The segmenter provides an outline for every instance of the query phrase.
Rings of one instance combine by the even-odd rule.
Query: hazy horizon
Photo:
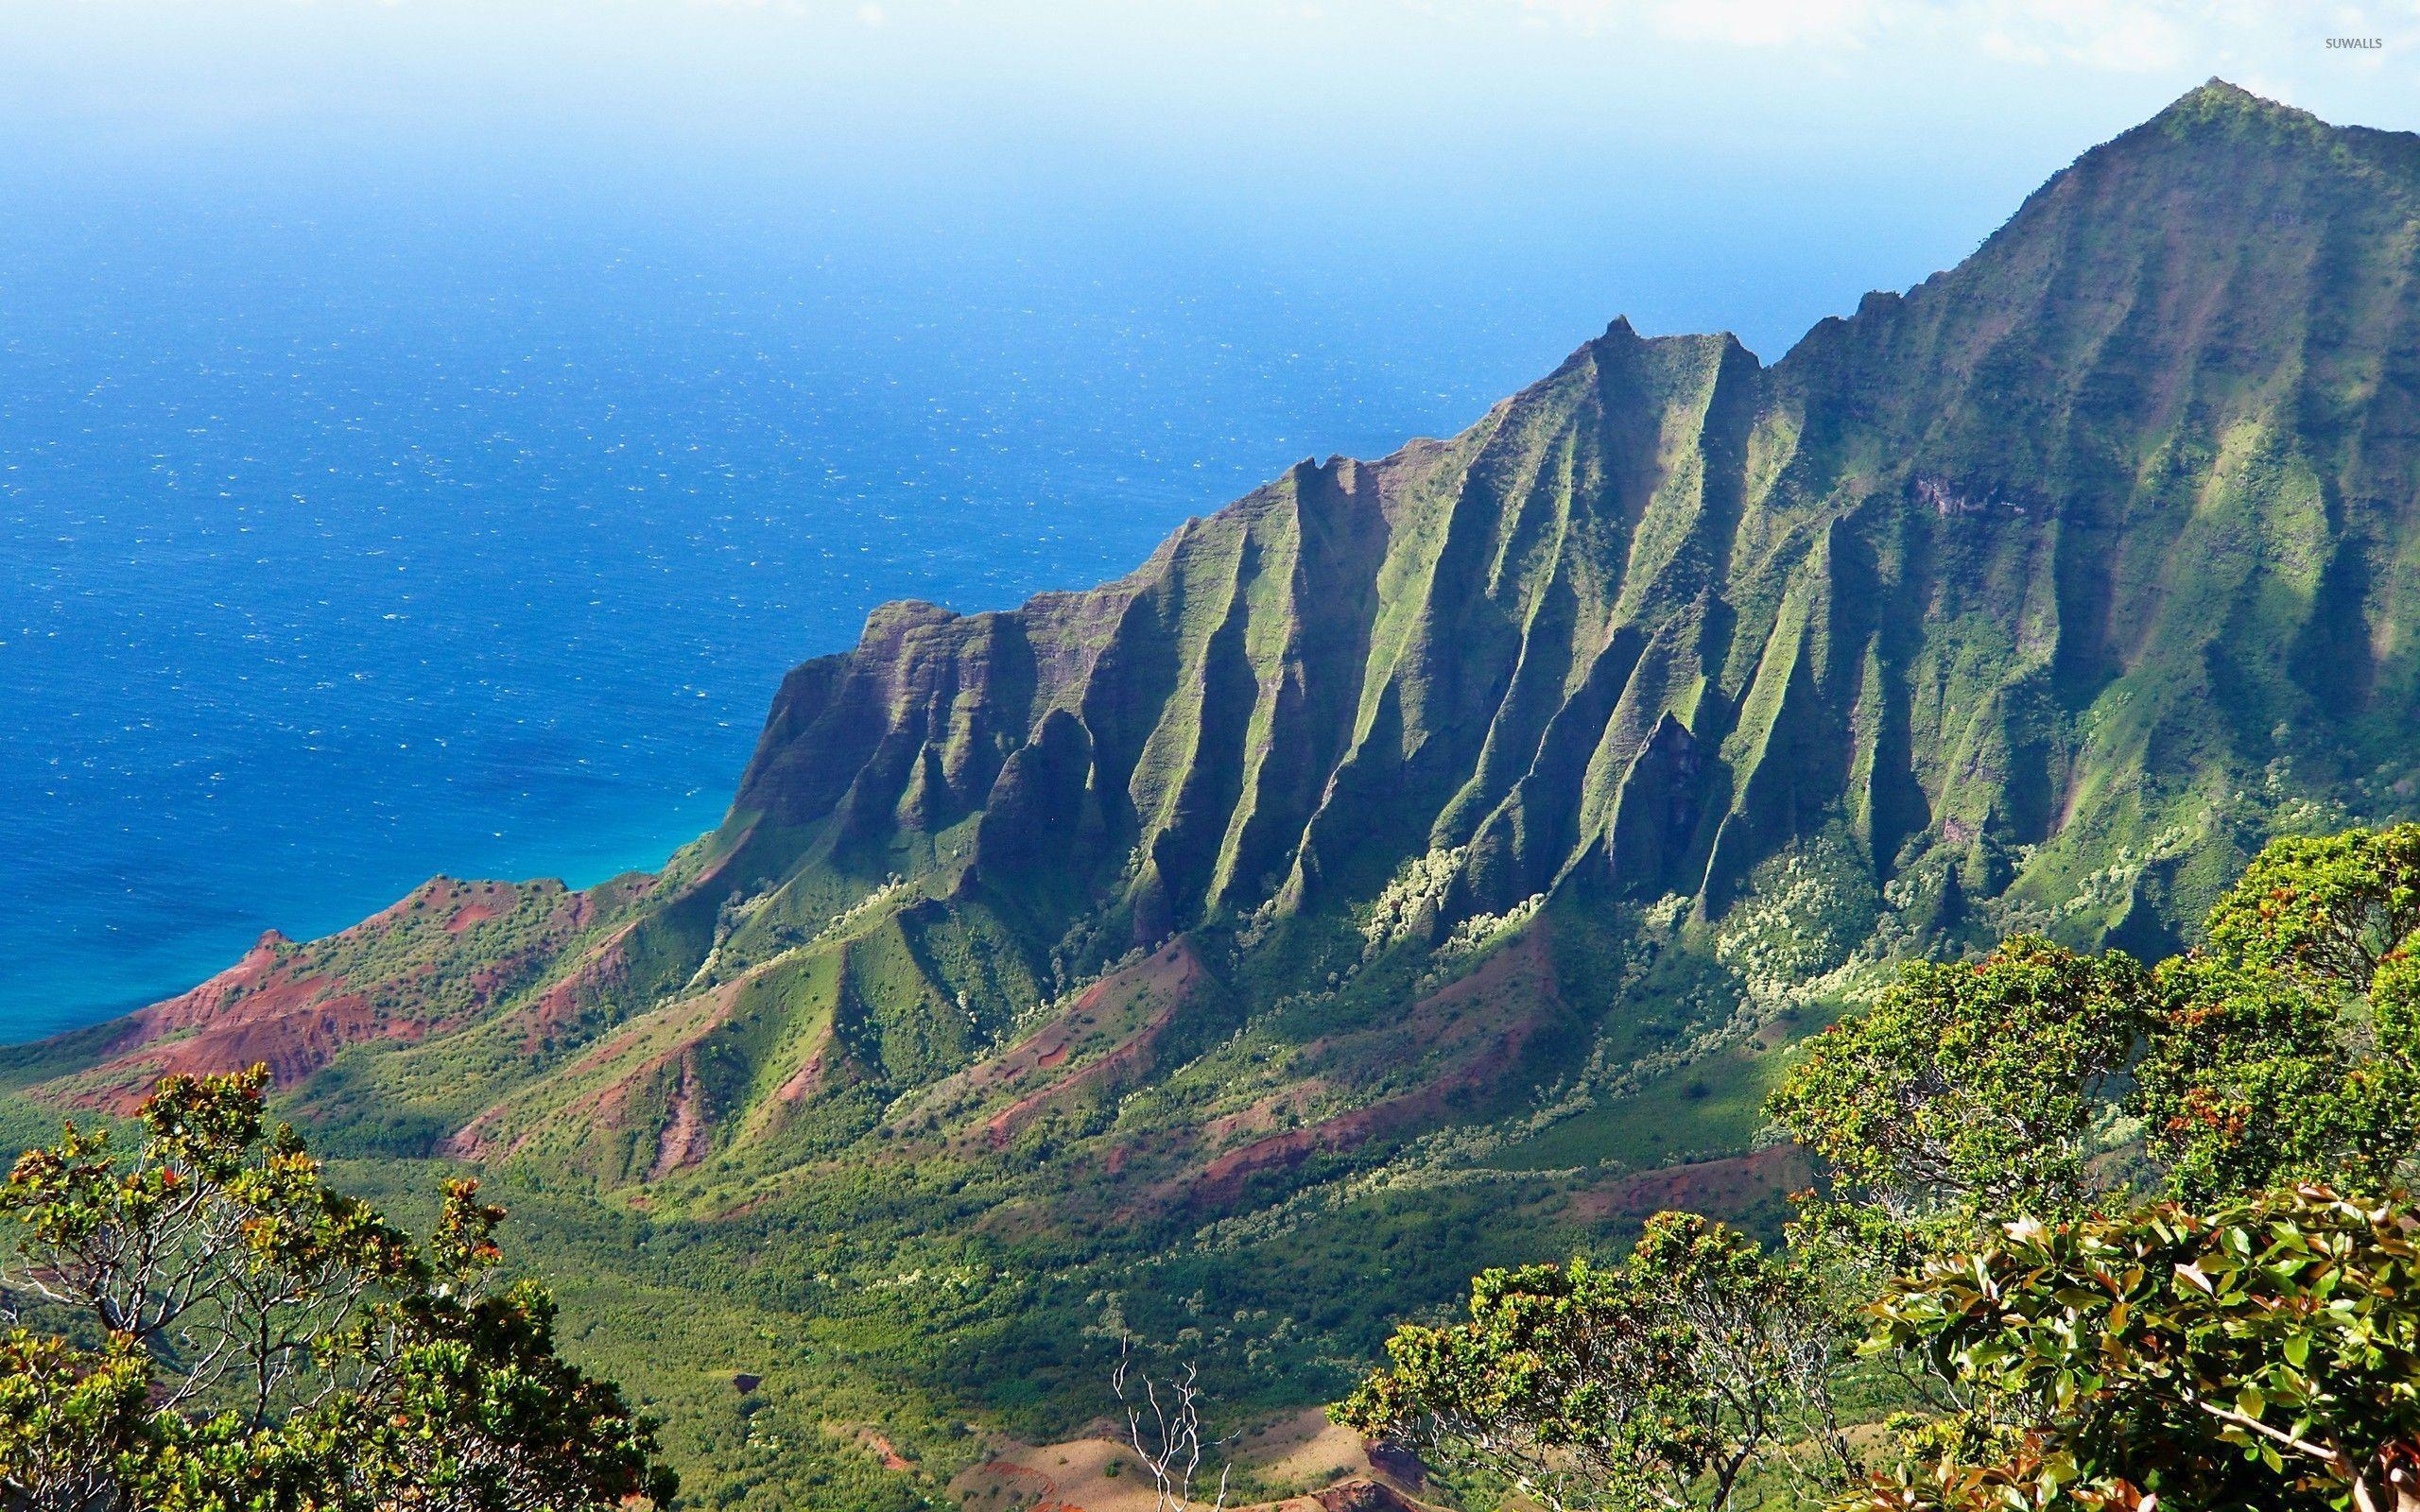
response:
[[[0,697],[17,715],[0,736],[0,836],[23,862],[0,893],[0,1040],[75,1022],[191,984],[269,925],[299,935],[341,927],[434,871],[597,876],[660,858],[719,814],[781,669],[846,644],[873,602],[908,593],[979,610],[1117,575],[1169,528],[1309,455],[1384,453],[1410,435],[1451,433],[1623,314],[1645,334],[1729,329],[1771,361],[1818,320],[1958,262],[2056,169],[2215,73],[2344,123],[2414,128],[2413,11],[1977,5],[1636,6],[1576,1],[1214,5],[162,3],[0,9],[8,219],[0,228]]]
[[[1766,360],[1870,288],[1901,288],[1962,257],[2049,172],[2214,74],[2344,124],[2420,128],[2410,43],[2420,37],[2420,7],[1964,4],[1864,0],[1638,5],[1618,0],[1347,0],[1343,3],[1009,4],[646,0],[589,6],[409,0],[102,0],[0,12],[0,36],[19,77],[0,101],[0,126],[25,147],[0,179],[54,209],[239,187],[287,212],[441,183],[470,209],[552,198],[551,213],[634,222],[735,212],[914,236],[996,235],[1065,255],[1104,225],[1183,237],[1265,233],[1273,267],[1356,257],[1538,281],[1537,312],[1571,343],[1620,313],[1647,331],[1734,329]]]

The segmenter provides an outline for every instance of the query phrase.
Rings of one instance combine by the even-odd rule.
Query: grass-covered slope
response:
[[[1804,1168],[1754,1143],[1756,1101],[1787,1044],[1900,957],[2023,928],[2162,951],[2268,834],[2420,810],[2420,138],[2334,128],[2215,83],[2063,171],[1961,266],[1824,325],[1770,368],[1725,335],[1643,339],[1621,321],[1464,433],[1370,462],[1310,463],[1182,530],[1126,579],[992,614],[888,605],[855,646],[786,679],[726,823],[653,875],[586,891],[440,881],[350,932],[303,946],[271,938],[219,979],[135,1018],[11,1055],[12,1080],[39,1103],[120,1111],[157,1072],[267,1059],[318,1143],[389,1174],[473,1163],[542,1217],[542,1258],[579,1279],[595,1349],[667,1402],[723,1500],[938,1493],[966,1418],[1063,1434],[1094,1410],[1090,1352],[1120,1321],[1195,1340],[1233,1391],[1273,1406],[1329,1388],[1385,1317],[1444,1296],[1475,1264],[1599,1242],[1639,1213],[1674,1202],[1768,1215]],[[854,1428],[880,1417],[934,1473],[868,1469]],[[781,1371],[749,1407],[718,1373]],[[681,1356],[664,1310],[684,1297],[698,1321]]]

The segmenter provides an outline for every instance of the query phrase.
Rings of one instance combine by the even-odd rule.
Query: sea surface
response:
[[[67,173],[14,182],[0,228],[0,1040],[40,1037],[173,993],[228,964],[267,927],[304,938],[345,926],[434,874],[596,880],[653,864],[718,819],[784,669],[851,644],[872,605],[912,595],[971,611],[1117,576],[1186,515],[1208,511],[1307,455],[1384,454],[1410,436],[1451,434],[1625,311],[1651,318],[1681,289],[1734,301],[1743,325],[1792,330],[1862,287],[1802,256],[1792,281],[1707,288],[1702,265],[1623,283],[1586,258],[1524,254],[1522,227],[1373,252],[1334,227],[1020,214],[1010,195],[965,217],[941,203],[877,216],[838,201],[773,211],[700,191],[623,203],[605,185],[463,188],[438,176],[271,181],[251,173],[131,182]]]

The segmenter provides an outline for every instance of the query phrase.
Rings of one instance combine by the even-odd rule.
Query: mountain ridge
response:
[[[555,1017],[601,1028],[722,969],[760,971],[900,878],[899,902],[983,958],[962,981],[903,942],[919,996],[994,998],[953,1049],[898,1053],[948,1061],[1070,983],[1184,930],[1368,906],[1411,865],[1447,857],[1421,926],[1430,936],[1569,893],[1687,900],[1697,926],[1713,928],[1758,866],[1819,841],[1867,895],[1897,883],[1941,895],[1901,914],[1955,920],[1976,897],[2040,902],[2065,879],[2031,852],[2076,830],[2154,842],[2177,805],[2151,747],[2204,733],[2105,702],[2173,632],[2139,586],[2177,564],[2134,570],[2131,510],[2178,523],[2179,473],[2224,490],[2222,441],[2250,428],[2338,439],[2349,414],[2394,448],[2339,447],[2318,526],[2339,583],[2371,570],[2350,549],[2362,506],[2411,494],[2412,393],[2381,330],[2408,330],[2411,259],[2403,241],[2360,321],[2246,337],[2244,284],[2310,284],[2397,214],[2407,235],[2420,138],[2341,129],[2215,79],[2058,173],[1960,266],[1819,324],[1770,367],[1727,334],[1640,337],[1625,318],[1454,438],[1413,440],[1379,460],[1306,460],[1216,514],[1186,521],[1125,578],[970,615],[910,600],[875,608],[855,648],[804,662],[783,680],[725,824],[655,880],[615,886],[613,899],[651,899],[584,968],[550,971]],[[2408,689],[2411,660],[2360,655],[2380,637],[2311,613],[2291,627],[2295,665],[2355,712],[2371,702],[2383,664]],[[2162,893],[2189,864],[2157,872],[2074,933],[2162,947],[2195,909]],[[2394,176],[2381,212],[2308,201]],[[301,1073],[385,1030],[330,1030]],[[2252,572],[2311,547],[2304,539],[2254,543]],[[2162,704],[2215,674],[2162,665]],[[393,1038],[451,1031],[421,1010]]]
[[[1175,1331],[1211,1325],[1265,1366],[1300,1313],[1332,1358],[1374,1342],[1340,1277],[1385,1268],[1397,1312],[1443,1297],[1478,1263],[1587,1247],[1651,1205],[1683,1202],[1769,1223],[1805,1167],[1756,1142],[1758,1098],[1792,1042],[1887,981],[1894,964],[2026,930],[2155,955],[2182,946],[2211,897],[2270,835],[2420,814],[2420,137],[2338,128],[2215,81],[2061,170],[1959,266],[1824,321],[1771,365],[1724,334],[1643,337],[1623,318],[1453,438],[1414,439],[1380,459],[1306,458],[1234,504],[1183,524],[1124,577],[973,614],[909,600],[875,608],[855,647],[804,662],[782,679],[725,822],[651,872],[587,888],[435,879],[353,930],[308,943],[267,937],[225,974],[136,1016],[0,1057],[9,1083],[43,1107],[125,1111],[157,1074],[265,1058],[315,1146],[379,1169],[474,1165],[569,1225],[624,1223],[710,1254],[804,1332],[921,1275],[984,1276],[927,1335],[998,1402],[1046,1396],[1115,1302]]]

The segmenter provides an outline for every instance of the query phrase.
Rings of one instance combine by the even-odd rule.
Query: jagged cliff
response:
[[[1623,1066],[1754,1031],[1794,983],[2018,926],[2161,951],[2270,831],[2412,812],[2420,616],[2420,138],[2332,127],[2214,82],[2059,174],[1959,267],[1822,325],[1770,368],[1725,335],[1642,338],[1622,321],[1451,440],[1417,440],[1383,460],[1310,462],[1174,536],[1126,579],[988,614],[888,605],[851,651],[804,663],[784,680],[727,822],[657,875],[572,896],[545,887],[430,895],[326,942],[268,941],[231,974],[162,1010],[19,1057],[49,1097],[115,1105],[157,1069],[272,1048],[296,1108],[375,1149],[528,1164],[716,1212],[811,1196],[819,1176],[868,1158],[993,1169],[988,1225],[1229,1211],[1448,1127],[1484,1127],[1618,1094]]]
[[[1879,883],[1947,853],[1973,887],[2061,893],[2080,865],[2225,796],[2285,756],[2319,783],[2354,781],[2393,754],[2412,707],[2411,522],[2415,488],[2414,140],[2336,129],[2215,83],[2061,174],[1961,267],[1820,327],[1771,369],[1725,336],[1641,339],[1623,321],[1451,442],[1419,442],[1380,462],[1310,464],[1173,538],[1133,576],[1089,593],[1044,596],[1013,613],[959,617],[916,604],[879,610],[856,651],[803,666],[785,685],[738,799],[739,813],[816,839],[842,868],[964,863],[976,886],[1033,885],[1081,913],[1115,912],[1139,942],[1230,912],[1350,905],[1426,850],[1462,849],[1449,915],[1582,883],[1722,906],[1759,859],[1829,827],[1848,834]],[[2182,913],[2162,893],[2118,899],[2079,927],[2165,927]]]

